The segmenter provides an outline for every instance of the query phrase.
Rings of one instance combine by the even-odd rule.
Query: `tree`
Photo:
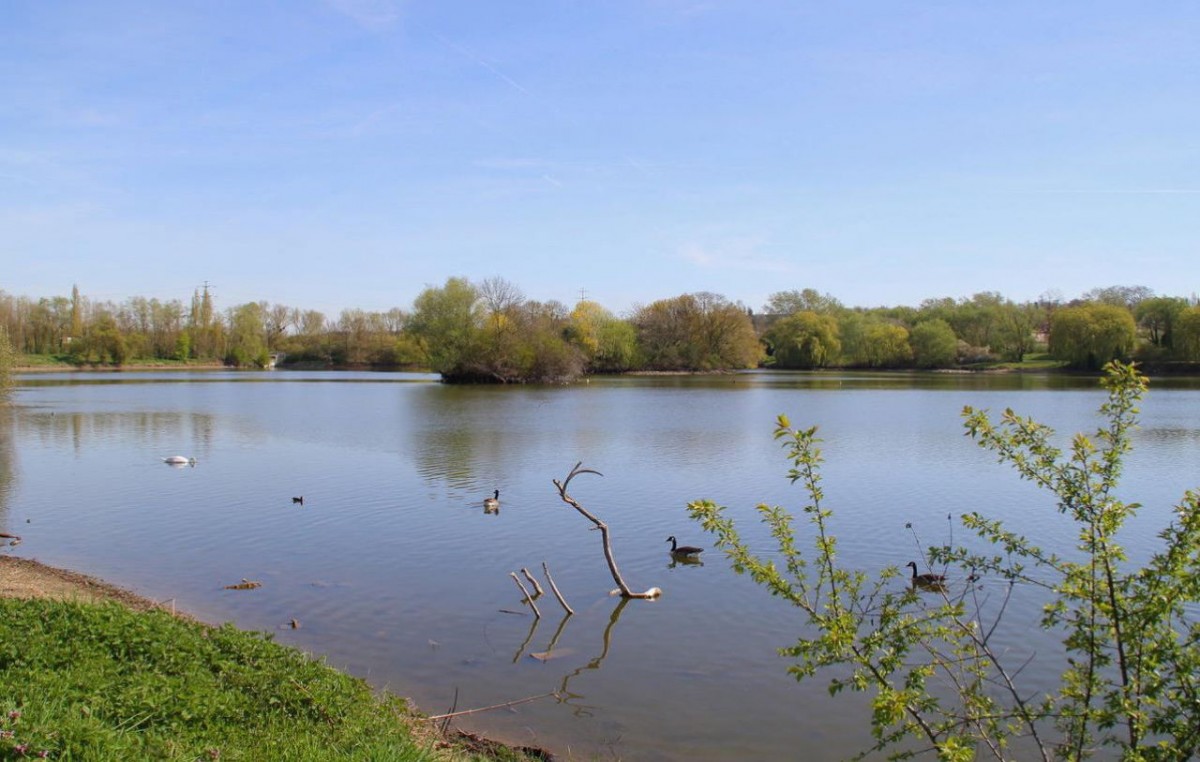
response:
[[[1087,301],[1121,307],[1131,311],[1135,310],[1140,303],[1155,296],[1153,290],[1144,286],[1112,286],[1092,289],[1083,294],[1083,299]]]
[[[0,404],[6,403],[10,397],[13,384],[12,377],[12,370],[15,364],[16,356],[6,328],[0,324]]]
[[[299,320],[299,311],[282,304],[269,305],[263,301],[261,304],[264,321],[264,334],[267,347],[270,350],[278,348],[281,340],[289,329],[298,324]]]
[[[1186,300],[1173,297],[1152,297],[1139,302],[1134,312],[1138,326],[1146,330],[1150,343],[1155,346],[1167,349],[1172,348],[1173,328],[1180,313],[1188,307]]]
[[[435,372],[445,375],[463,371],[477,350],[484,316],[479,306],[479,292],[467,279],[452,277],[441,288],[427,287],[416,298],[408,329],[417,340],[426,356],[429,367]]]
[[[689,513],[714,535],[735,569],[800,609],[807,624],[796,643],[780,652],[794,661],[788,670],[800,681],[828,672],[830,693],[848,689],[871,694],[873,749],[908,758],[927,746],[942,760],[1005,759],[1084,759],[1100,748],[1112,748],[1128,760],[1186,760],[1200,753],[1200,650],[1196,646],[1200,623],[1200,492],[1186,492],[1174,520],[1159,535],[1162,546],[1140,568],[1129,563],[1118,541],[1121,528],[1139,506],[1117,499],[1118,481],[1147,381],[1131,366],[1113,362],[1106,366],[1107,401],[1099,408],[1105,423],[1092,438],[1077,434],[1068,453],[1057,448],[1053,429],[1007,410],[998,425],[983,411],[963,410],[966,433],[1056,499],[1058,508],[1078,529],[1075,551],[1069,558],[1047,553],[1028,537],[974,512],[960,517],[964,526],[994,550],[989,552],[953,544],[928,549],[932,563],[948,565],[946,578],[964,583],[934,582],[904,586],[894,565],[876,574],[840,566],[830,510],[823,506],[817,429],[796,430],[780,415],[775,436],[784,442],[793,465],[788,477],[803,485],[809,500],[802,510],[810,525],[811,552],[798,541],[793,517],[780,507],[757,507],[779,549],[776,560],[754,554],[720,506],[704,499],[689,503]],[[1049,598],[1040,625],[1062,638],[1058,685],[1049,691],[1022,685],[1026,663],[1015,663],[1001,644],[1010,597],[1039,590]],[[1003,593],[995,605],[973,592],[980,575],[996,578]]]
[[[743,308],[728,301],[725,297],[706,291],[657,301],[636,311],[632,321],[637,331],[639,350],[647,366],[655,370],[676,370],[697,371],[739,369],[756,366],[762,351],[749,316]]]
[[[611,373],[626,371],[635,366],[637,352],[636,331],[630,323],[615,317],[598,303],[588,300],[581,300],[570,314],[565,336],[583,354],[588,372]]]
[[[251,302],[230,309],[229,320],[230,327],[227,353],[225,359],[227,363],[240,367],[266,367],[269,361],[269,355],[266,336],[266,311],[262,302]]]
[[[1097,370],[1111,360],[1128,358],[1132,351],[1136,340],[1136,326],[1132,315],[1127,308],[1101,303],[1089,303],[1056,310],[1051,319],[1049,350],[1056,359],[1066,361],[1071,367]]]
[[[839,328],[842,339],[843,361],[850,366],[874,368],[892,368],[906,365],[912,360],[912,350],[908,342],[908,331],[903,327],[874,316],[861,313],[848,313],[839,318]]]
[[[1035,350],[1034,326],[1037,318],[1036,311],[1019,306],[1006,300],[997,310],[995,315],[996,323],[995,329],[992,333],[990,348],[1003,359],[1012,362],[1021,362],[1026,354]]]
[[[910,333],[909,338],[915,364],[920,368],[944,368],[953,366],[956,362],[958,340],[949,324],[940,317],[923,321],[914,326]]]
[[[484,329],[480,335],[479,357],[474,358],[476,364],[489,375],[501,380],[515,380],[522,375],[518,368],[522,363],[518,346],[521,342],[522,310],[525,300],[523,293],[513,284],[499,277],[485,279],[478,289],[483,313]]]
[[[1200,306],[1186,308],[1178,314],[1175,324],[1175,337],[1174,341],[1175,353],[1179,359],[1191,362],[1200,362]]]
[[[117,325],[115,317],[106,310],[99,313],[85,329],[84,334],[79,341],[73,341],[70,345],[70,354],[76,363],[123,365],[128,355],[125,340]]]
[[[813,369],[826,367],[836,361],[842,352],[837,320],[830,315],[807,311],[798,311],[775,322],[767,331],[764,338],[771,349],[775,366],[781,368]]]
[[[513,356],[505,360],[505,364],[511,368],[510,375],[501,379],[505,381],[548,383],[560,383],[573,380],[583,372],[585,361],[584,353],[564,338],[568,332],[569,320],[565,306],[557,302],[531,302],[522,303],[516,317],[519,323],[515,341],[511,349]]]
[[[793,290],[777,292],[770,295],[767,303],[762,310],[769,315],[785,316],[804,311],[813,312],[820,314],[830,314],[835,313],[843,309],[842,305],[836,298],[829,294],[822,294],[814,289],[806,288],[801,291]]]

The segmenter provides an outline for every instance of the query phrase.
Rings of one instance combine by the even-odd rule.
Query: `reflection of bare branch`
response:
[[[609,652],[611,644],[611,636],[614,628],[630,598],[623,596],[611,613],[609,622],[603,632],[601,653],[586,664],[565,675],[561,681],[558,698],[561,703],[571,703],[571,699],[583,698],[583,694],[572,694],[568,690],[569,681],[585,671],[599,669]],[[576,715],[585,714],[588,707],[573,705]]]
[[[548,661],[553,658],[553,653],[569,619],[571,618],[571,614],[566,614],[562,619],[544,652],[531,654],[532,657],[541,661]],[[564,653],[571,653],[569,649]]]
[[[535,615],[535,618],[540,619],[541,615],[539,610],[535,603],[534,598],[525,587],[521,581],[517,576],[515,572],[510,572],[510,575],[521,590],[525,596],[525,602],[529,604]]]
[[[514,664],[518,662],[531,641],[534,634],[540,621],[540,619],[536,617],[532,620],[531,625],[526,637],[514,655],[512,662]]]
[[[574,614],[573,610],[567,603],[555,583],[548,569],[547,563],[543,562],[542,567],[548,583],[559,602],[564,608],[568,615]]]
[[[594,524],[601,532],[605,557],[614,580],[624,598],[655,598],[661,594],[661,589],[653,587],[642,593],[636,593],[632,591],[622,578],[618,569],[612,552],[608,526],[602,521],[588,511],[566,492],[567,487],[572,479],[579,474],[588,473],[603,476],[600,472],[591,469],[581,468],[583,462],[577,462],[563,482],[552,480],[558,491],[562,500],[573,507],[582,515]]]

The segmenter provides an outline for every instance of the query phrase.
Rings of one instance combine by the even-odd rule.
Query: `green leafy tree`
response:
[[[264,303],[250,302],[231,309],[229,316],[229,329],[226,363],[240,367],[267,367],[269,354],[266,337],[265,324]]]
[[[4,326],[0,325],[0,404],[6,403],[10,398],[13,385],[12,373],[16,360],[16,355],[7,330]]]
[[[1182,360],[1192,362],[1200,362],[1200,305],[1182,310],[1177,316],[1175,324],[1175,330],[1174,347],[1176,356]]]
[[[515,315],[519,325],[513,351],[513,358],[507,361],[513,368],[512,375],[503,380],[510,381],[549,383],[558,383],[573,380],[582,373],[585,363],[585,355],[580,349],[565,338],[569,331],[570,319],[564,304],[552,301],[544,303],[531,301],[523,303]]]
[[[808,288],[801,290],[791,290],[772,293],[763,309],[766,314],[784,316],[806,311],[821,314],[833,314],[844,309],[842,304],[836,298],[829,294],[822,294],[814,289]]]
[[[680,370],[697,371],[739,369],[753,367],[759,362],[762,350],[750,318],[743,307],[729,302],[725,297],[707,292],[697,292],[655,302],[636,311],[632,321],[637,331],[639,350],[648,368],[656,370]]]
[[[113,315],[106,311],[101,311],[85,329],[83,337],[78,341],[70,342],[70,355],[75,363],[123,365],[128,355],[124,337],[120,331]]]
[[[1136,341],[1136,327],[1132,314],[1124,307],[1103,303],[1090,303],[1058,309],[1051,317],[1049,350],[1056,359],[1063,360],[1073,367],[1096,370],[1111,360],[1123,360],[1128,358],[1132,352]]]
[[[1006,300],[997,310],[995,331],[992,331],[990,349],[1003,359],[1012,362],[1021,362],[1026,354],[1035,350],[1036,344],[1034,329],[1037,318],[1037,311],[1017,305]]]
[[[839,328],[842,341],[843,364],[856,367],[883,368],[903,367],[911,362],[912,356],[908,331],[902,326],[871,314],[855,313],[846,313],[839,320]]]
[[[947,368],[956,364],[958,340],[949,324],[940,318],[934,318],[920,322],[914,326],[909,335],[909,339],[915,364],[920,368]]]
[[[894,566],[877,575],[842,567],[821,484],[821,454],[815,428],[796,431],[782,415],[775,430],[794,464],[788,476],[803,485],[809,499],[802,512],[810,526],[803,543],[792,516],[779,507],[757,506],[779,550],[776,559],[755,555],[721,507],[703,499],[689,504],[690,514],[712,533],[736,569],[799,609],[808,623],[798,640],[780,653],[794,661],[788,669],[799,681],[828,673],[831,694],[848,688],[870,694],[874,749],[903,759],[928,747],[942,760],[1004,759],[1083,759],[1107,747],[1129,760],[1188,760],[1200,753],[1200,617],[1200,493],[1187,491],[1171,524],[1158,535],[1162,545],[1141,568],[1129,564],[1119,541],[1120,531],[1140,506],[1118,499],[1117,486],[1146,382],[1132,366],[1112,362],[1106,367],[1107,401],[1100,407],[1105,423],[1091,438],[1078,434],[1064,453],[1050,427],[1005,411],[999,424],[972,408],[964,410],[965,430],[977,443],[1056,498],[1057,509],[1077,527],[1075,552],[1068,557],[1050,553],[1019,532],[975,512],[962,517],[963,524],[996,552],[979,552],[957,544],[928,549],[932,563],[948,565],[945,577],[915,577],[906,586]],[[1058,687],[1045,693],[1021,685],[1027,663],[1013,663],[996,636],[1004,630],[1007,601],[1018,590],[1043,590],[1050,599],[1039,624],[1062,639]],[[1005,582],[1004,600],[992,608],[972,591],[979,574]]]
[[[1185,299],[1171,297],[1151,297],[1139,302],[1134,312],[1138,326],[1146,331],[1148,339],[1152,345],[1167,349],[1172,348],[1173,329],[1180,314],[1189,307]]]
[[[444,375],[462,371],[478,351],[484,318],[478,289],[465,278],[451,277],[443,287],[427,287],[416,298],[408,329],[421,347],[432,370]]]
[[[835,362],[840,357],[842,349],[837,321],[833,316],[806,310],[795,312],[774,322],[763,336],[771,350],[775,366],[781,368],[814,369],[825,367]]]
[[[610,373],[626,371],[634,367],[637,360],[637,340],[636,331],[630,323],[617,317],[597,303],[589,300],[583,300],[578,303],[570,315],[566,333],[567,339],[583,353],[589,372]]]

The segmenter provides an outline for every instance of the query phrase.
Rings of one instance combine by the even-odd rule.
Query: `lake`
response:
[[[727,375],[598,378],[570,387],[453,387],[427,375],[397,372],[162,372],[18,374],[14,404],[0,416],[0,527],[25,537],[22,545],[2,551],[95,575],[209,620],[266,632],[436,713],[487,706],[558,691],[559,696],[461,717],[456,726],[518,743],[541,745],[568,758],[621,758],[643,760],[842,759],[868,746],[868,718],[858,695],[828,696],[824,678],[797,684],[775,650],[794,642],[802,621],[798,613],[736,574],[687,515],[686,503],[704,497],[721,503],[766,553],[771,549],[752,509],[761,502],[800,508],[807,496],[787,481],[784,453],[771,436],[776,415],[786,412],[794,425],[821,427],[826,500],[845,562],[874,570],[919,558],[920,547],[966,538],[956,515],[978,509],[1061,551],[1073,537],[1048,498],[962,434],[961,408],[1013,409],[1056,427],[1062,437],[1095,430],[1104,395],[1094,378],[1030,375],[753,372]],[[1120,496],[1145,504],[1125,540],[1133,558],[1145,557],[1184,491],[1200,485],[1200,380],[1156,378],[1144,403]],[[580,475],[569,492],[611,526],[616,560],[633,589],[663,588],[660,600],[620,602],[605,563],[598,531],[559,498],[554,487],[578,461],[604,475]],[[544,561],[576,614],[568,619],[549,593],[538,600],[543,619],[533,619],[509,573],[526,568],[541,580]],[[1009,611],[1005,638],[1014,650],[1054,651],[1030,604]],[[699,564],[673,563],[665,539],[709,547]],[[172,455],[195,457],[195,466],[172,467],[161,460]],[[485,514],[482,500],[499,489],[500,511]],[[226,590],[244,578],[263,583],[257,590]]]

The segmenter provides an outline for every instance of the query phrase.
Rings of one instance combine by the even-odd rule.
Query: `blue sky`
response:
[[[344,308],[407,309],[421,289],[452,276],[506,278],[532,299],[573,302],[583,293],[615,312],[691,291],[713,291],[757,309],[777,290],[815,288],[853,306],[918,305],[923,299],[995,291],[1022,302],[1052,291],[1069,300],[1096,286],[1144,285],[1163,295],[1190,296],[1200,291],[1200,4],[1193,2],[816,2],[644,0],[494,2],[359,0],[104,1],[6,0],[0,4],[0,290],[31,297],[67,295],[74,283],[90,298],[119,301],[134,295],[187,301],[198,285],[212,283],[219,308],[260,300],[337,314]]]

